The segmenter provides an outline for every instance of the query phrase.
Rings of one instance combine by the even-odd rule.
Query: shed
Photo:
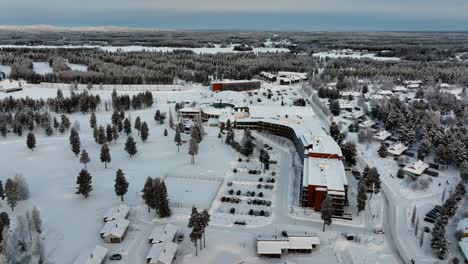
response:
[[[418,160],[413,163],[404,167],[403,170],[407,175],[414,176],[418,176],[422,174],[425,170],[429,168],[429,165],[424,162],[420,160]]]
[[[106,222],[100,233],[102,238],[103,238],[106,243],[118,243],[122,242],[125,236],[130,222],[127,219],[121,218],[118,219]]]
[[[289,242],[287,238],[271,238],[267,239],[259,238],[257,240],[257,249],[258,255],[275,258],[280,258],[283,253],[287,253],[287,250],[289,246]]]
[[[387,151],[388,153],[395,156],[400,156],[402,153],[408,149],[409,148],[401,143],[397,143],[392,145],[387,149]]]

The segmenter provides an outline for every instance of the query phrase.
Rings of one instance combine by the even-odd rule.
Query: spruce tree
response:
[[[166,186],[164,181],[161,181],[160,189],[158,198],[160,206],[158,210],[159,215],[161,218],[170,217],[172,213],[170,208],[169,203],[168,195]]]
[[[145,203],[148,207],[148,213],[149,213],[151,208],[155,209],[155,196],[153,184],[153,179],[150,177],[148,177],[146,181],[142,191],[143,193],[142,197]]]
[[[70,143],[72,152],[74,153],[76,157],[80,154],[80,150],[81,146],[79,134],[75,128],[72,128],[71,131],[70,135],[69,142]]]
[[[177,127],[175,134],[174,140],[176,143],[177,149],[179,153],[179,148],[181,144],[182,146],[182,142],[180,130]]]
[[[149,131],[147,123],[144,121],[140,126],[140,130],[139,128],[141,138],[144,143],[147,141],[149,135]]]
[[[120,116],[118,111],[114,111],[111,118],[112,122],[112,123],[114,126],[118,126],[118,125],[121,121]]]
[[[114,140],[115,145],[116,143],[116,142],[119,136],[119,132],[117,127],[118,126],[114,125],[112,127],[112,136]]]
[[[17,185],[12,179],[8,178],[5,184],[5,194],[7,201],[8,204],[11,208],[13,212],[16,205],[19,200],[19,193],[17,187]]]
[[[191,163],[193,164],[195,163],[195,159],[194,156],[198,154],[198,142],[195,138],[191,138],[190,141],[189,146],[189,150],[188,154],[191,155]]]
[[[131,135],[131,124],[128,118],[125,118],[123,126],[124,130],[124,131],[127,135],[127,137],[130,133]]]
[[[106,127],[106,141],[109,143],[113,141],[113,131],[111,125],[108,124]]]
[[[123,202],[124,200],[124,196],[126,193],[128,189],[129,184],[126,179],[122,170],[120,169],[118,169],[116,173],[115,184],[114,186],[116,195],[121,197],[121,201]]]
[[[358,184],[357,202],[358,214],[359,216],[359,213],[365,210],[365,208],[367,197],[367,184],[365,178],[361,178],[361,179]]]
[[[167,129],[164,129],[164,136],[168,136],[168,132]]]
[[[89,155],[88,154],[86,150],[84,148],[81,153],[80,159],[80,163],[84,164],[85,168],[86,170],[87,168],[87,163],[91,162],[90,161]]]
[[[98,143],[98,130],[99,129],[95,128],[93,130],[93,137],[96,143]]]
[[[97,123],[96,116],[94,112],[92,112],[90,118],[90,127],[93,129],[97,127]]]
[[[206,246],[206,229],[209,225],[210,219],[210,215],[206,209],[200,213],[203,225],[203,248],[207,247]]]
[[[101,148],[101,151],[100,156],[101,162],[105,163],[105,168],[107,168],[107,163],[109,163],[111,162],[111,158],[108,146],[107,144],[103,144]]]
[[[84,196],[86,198],[88,198],[89,194],[92,190],[92,178],[88,171],[84,169],[82,169],[77,178],[76,184],[77,182],[77,186],[78,184],[76,194],[80,194]]]
[[[339,137],[340,135],[340,130],[338,126],[335,122],[332,122],[329,129],[330,136],[331,136],[336,142]]]
[[[103,126],[99,126],[99,128],[97,134],[97,143],[101,145],[102,145],[107,142],[105,128]]]
[[[332,221],[332,210],[331,201],[328,195],[327,195],[323,201],[321,205],[321,218],[324,222],[323,223],[323,233],[325,230],[325,225],[331,225]]]
[[[140,132],[140,131],[142,124],[140,116],[137,116],[135,120],[134,128],[138,131],[139,134]]]
[[[125,144],[125,150],[130,156],[131,157],[137,153],[137,148],[136,143],[133,138],[132,136],[128,136],[127,140]]]
[[[153,191],[154,203],[154,207],[156,211],[157,214],[159,214],[159,210],[161,206],[160,196],[161,188],[161,181],[159,178],[155,178],[153,182]]]
[[[36,142],[35,135],[31,132],[29,132],[27,136],[27,140],[26,141],[27,147],[33,151],[36,146]]]
[[[468,160],[465,160],[465,161],[461,163],[460,168],[460,176],[463,181],[466,182],[468,181]]]
[[[3,201],[5,198],[5,191],[3,185],[3,183],[0,179],[0,197]]]
[[[387,147],[383,142],[380,146],[380,147],[378,151],[379,156],[383,158],[387,157],[388,153]]]
[[[193,242],[196,250],[196,257],[198,253],[197,241],[201,239],[203,233],[202,218],[200,214],[196,209],[197,208],[193,207],[191,216],[189,220],[188,227],[193,229],[191,230],[190,237],[191,241]]]

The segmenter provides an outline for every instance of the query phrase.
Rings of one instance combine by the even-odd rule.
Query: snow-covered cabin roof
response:
[[[401,143],[396,143],[392,145],[387,149],[387,152],[393,155],[399,156],[400,155],[409,148]]]
[[[127,219],[121,218],[115,220],[106,222],[100,233],[102,237],[113,236],[118,237],[122,237],[125,233],[130,223]]]
[[[304,158],[303,179],[303,186],[307,186],[311,185],[324,187],[328,191],[337,191],[337,195],[341,194],[345,196],[345,186],[348,185],[347,179],[345,173],[344,166],[341,160],[332,159]]]
[[[320,244],[320,240],[317,236],[303,235],[290,235],[289,233],[288,238],[289,242],[289,246],[288,249],[303,250],[309,249],[310,250],[313,248],[312,245],[318,245]]]
[[[281,77],[285,77],[297,80],[300,79],[304,80],[307,79],[307,73],[303,72],[296,72],[280,71],[279,73],[278,71],[278,76]]]
[[[289,242],[287,238],[258,238],[257,241],[257,250],[258,254],[265,255],[277,255],[282,253],[282,249],[287,249],[289,246]]]
[[[380,95],[389,96],[393,95],[393,92],[390,90],[381,90],[378,92]]]
[[[385,130],[382,130],[378,132],[372,137],[380,141],[384,141],[385,140],[392,135],[391,133]]]
[[[170,241],[167,241],[163,243],[153,244],[151,248],[146,257],[147,261],[147,263],[152,264],[171,264],[174,258],[178,246],[177,244]]]
[[[460,221],[458,223],[457,227],[457,231],[462,231],[464,233],[468,233],[468,218],[462,218],[464,219],[460,219]]]
[[[108,250],[107,248],[97,245],[93,250],[90,255],[87,259],[85,263],[88,264],[101,264],[106,257]]]
[[[416,83],[411,83],[413,84],[408,84],[407,87],[409,89],[416,89],[420,87],[420,84]]]
[[[121,204],[120,205],[109,209],[104,216],[104,221],[106,222],[114,220],[121,218],[127,218],[130,209],[127,205]]]
[[[417,161],[411,164],[404,167],[403,170],[412,174],[417,175],[421,175],[428,167],[429,169],[429,165],[424,162],[420,160],[417,160]]]
[[[343,91],[339,93],[341,94],[340,95],[343,97],[347,97],[351,96],[354,97],[358,97],[362,94],[360,92],[354,91]]]
[[[468,239],[466,236],[465,238],[461,238],[463,239],[459,242],[458,243],[461,250],[463,254],[465,259],[468,259]]]
[[[374,121],[367,119],[369,120],[365,120],[364,122],[359,123],[359,126],[365,128],[370,127],[376,124]]]
[[[405,86],[401,85],[398,85],[396,86],[392,89],[394,92],[406,92],[408,90]]]
[[[150,243],[159,243],[167,241],[173,241],[174,238],[178,230],[178,226],[171,224],[166,224],[164,227],[156,226],[153,230],[149,237],[149,238]]]

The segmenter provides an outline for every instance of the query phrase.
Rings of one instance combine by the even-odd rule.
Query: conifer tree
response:
[[[138,135],[140,132],[141,126],[142,124],[140,116],[137,116],[135,120],[134,128],[138,131]]]
[[[16,205],[19,200],[19,193],[17,187],[17,185],[12,179],[8,178],[5,184],[5,194],[7,201],[8,204],[11,208],[13,212]]]
[[[102,145],[107,142],[105,128],[101,125],[98,130],[97,135],[97,143],[101,145]]]
[[[34,206],[31,213],[31,216],[34,223],[34,226],[36,230],[39,234],[42,232],[42,221],[39,210],[38,209],[36,206]]]
[[[203,248],[207,247],[206,246],[206,229],[209,225],[210,219],[210,215],[206,209],[200,213],[203,225]]]
[[[5,198],[5,192],[4,188],[3,183],[0,179],[0,197],[3,201]]]
[[[160,206],[158,209],[159,216],[162,218],[169,217],[171,216],[171,208],[170,210],[168,195],[166,186],[164,181],[161,181],[159,195],[158,199],[159,201]]]
[[[112,122],[112,124],[115,126],[119,126],[117,125],[122,122],[121,121],[120,115],[118,111],[114,111],[111,118]]]
[[[142,191],[143,193],[142,197],[148,207],[148,213],[149,213],[151,208],[155,209],[154,208],[156,207],[155,202],[155,196],[153,184],[153,179],[150,177],[148,177],[146,181]]]
[[[338,126],[335,122],[332,122],[329,129],[330,136],[336,141],[337,141],[337,138],[338,140],[340,134],[340,130]]]
[[[100,156],[101,162],[105,163],[105,168],[107,168],[107,164],[111,162],[111,158],[109,149],[107,144],[103,144],[101,148],[101,151]]]
[[[124,131],[127,135],[127,137],[130,133],[131,135],[131,124],[129,119],[127,118],[125,118],[123,126],[124,130]]]
[[[378,151],[379,156],[383,158],[387,157],[388,153],[387,147],[383,142],[380,146],[380,147]]]
[[[321,218],[324,222],[323,223],[323,233],[325,230],[325,225],[331,225],[332,221],[332,211],[331,202],[329,196],[327,195],[323,201],[321,205]]]
[[[198,250],[197,241],[201,239],[203,232],[203,228],[202,223],[201,216],[198,212],[195,207],[193,207],[191,216],[189,220],[188,227],[193,229],[191,230],[190,237],[191,241],[193,242],[196,250],[196,257],[198,253]]]
[[[99,129],[95,128],[93,130],[93,137],[96,143],[98,143],[98,130]]]
[[[56,131],[58,129],[60,125],[59,122],[58,122],[56,117],[54,115],[53,120],[53,126]]]
[[[92,129],[97,128],[97,123],[96,116],[94,112],[92,112],[90,118],[90,126]]]
[[[164,136],[168,136],[168,132],[167,129],[164,129]]]
[[[189,147],[189,151],[188,154],[191,155],[191,163],[194,164],[195,162],[195,160],[194,156],[198,154],[198,142],[195,138],[191,138],[190,141]]]
[[[147,123],[145,121],[141,124],[140,129],[140,134],[141,138],[144,143],[147,141],[149,135],[149,131]]]
[[[86,170],[87,168],[87,163],[91,162],[90,161],[89,155],[88,154],[86,150],[84,148],[81,153],[80,159],[80,163],[84,164],[85,168]]]
[[[27,136],[27,142],[26,140],[27,147],[33,151],[36,146],[36,142],[35,135],[31,132],[29,132]]]
[[[123,202],[124,200],[124,196],[126,193],[128,189],[129,184],[126,179],[122,170],[120,169],[118,169],[116,173],[115,184],[114,186],[116,195],[121,197],[121,201]]]
[[[78,184],[76,194],[80,194],[84,196],[86,198],[88,198],[89,194],[92,190],[92,178],[88,171],[84,169],[82,169],[77,178],[76,184],[77,182],[77,186]]]
[[[79,134],[75,128],[72,128],[70,133],[69,144],[70,142],[72,152],[74,153],[76,157],[80,154],[80,150],[81,146]]]
[[[130,156],[131,157],[137,153],[137,148],[136,143],[133,138],[132,136],[128,136],[127,140],[125,144],[125,150]]]
[[[113,141],[113,132],[112,128],[110,124],[109,123],[106,127],[106,141],[109,143]]]
[[[174,140],[176,143],[176,145],[179,153],[179,149],[180,145],[182,145],[181,133],[180,132],[179,128],[177,128],[175,134]]]
[[[117,127],[118,126],[114,125],[112,127],[112,136],[114,140],[114,142],[115,144],[119,136],[119,132]]]
[[[367,184],[365,179],[364,177],[359,181],[358,186],[357,200],[358,216],[359,214],[359,213],[365,210],[365,208],[367,197]]]

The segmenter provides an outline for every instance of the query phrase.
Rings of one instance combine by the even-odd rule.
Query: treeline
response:
[[[0,51],[0,64],[13,65],[10,77],[14,79],[22,78],[30,82],[54,82],[71,83],[76,81],[85,84],[90,83],[97,84],[101,83],[110,84],[172,84],[175,77],[187,81],[208,84],[210,75],[230,79],[251,79],[262,71],[290,71],[307,72],[314,69],[315,59],[307,56],[284,53],[264,53],[260,54],[244,53],[196,54],[190,51],[164,52],[139,52],[111,53],[96,49],[23,49],[5,48]],[[47,61],[53,69],[53,73],[42,75],[33,72],[32,61]],[[88,72],[70,70],[65,61],[78,64],[88,65]]]
[[[392,79],[397,83],[406,80],[421,80],[428,84],[435,84],[438,80],[451,84],[458,84],[468,86],[468,76],[466,73],[468,69],[467,65],[461,62],[426,62],[404,61],[381,61],[369,59],[359,59],[341,58],[329,62],[326,66],[323,73],[333,79],[343,75],[348,77],[352,77],[373,79],[383,77],[388,77]]]

